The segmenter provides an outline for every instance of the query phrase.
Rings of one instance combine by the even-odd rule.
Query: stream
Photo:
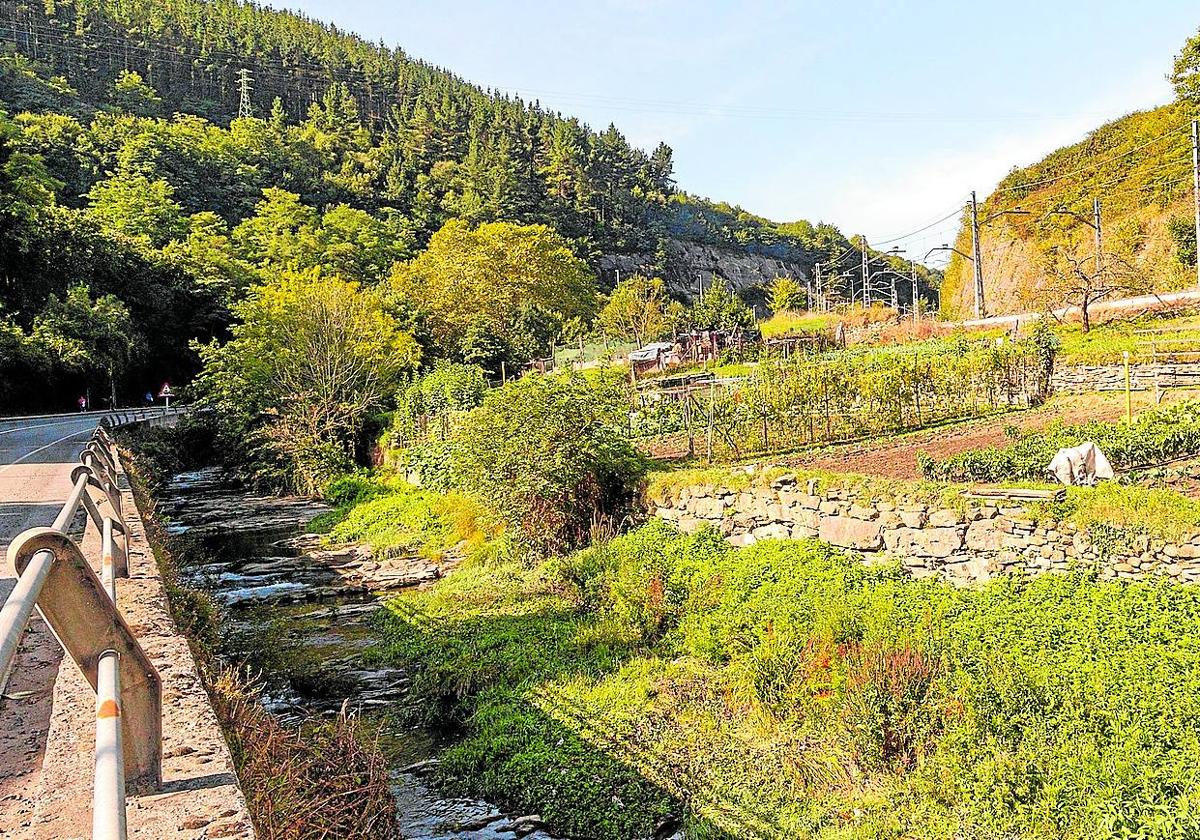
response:
[[[249,663],[261,676],[263,705],[284,723],[293,723],[306,716],[336,714],[345,704],[379,732],[379,741],[389,764],[402,834],[407,838],[507,840],[555,840],[541,829],[538,817],[507,814],[488,802],[441,796],[428,782],[423,771],[433,766],[447,739],[437,732],[402,726],[387,711],[404,697],[408,676],[399,669],[366,667],[360,654],[378,639],[371,623],[387,593],[436,579],[445,570],[421,557],[375,559],[365,546],[325,549],[317,536],[304,534],[305,523],[328,508],[309,499],[259,496],[233,486],[216,470],[208,469],[177,475],[157,496],[158,511],[171,535],[190,543],[182,554],[181,584],[208,592],[221,608],[222,657],[231,664]]]

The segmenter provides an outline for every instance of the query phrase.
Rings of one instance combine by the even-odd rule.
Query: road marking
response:
[[[21,426],[0,430],[0,435],[2,435],[42,428],[80,423],[93,418],[75,418],[75,419],[29,426]]]
[[[84,429],[67,435],[28,452],[5,465],[0,467],[0,474],[30,457],[51,447],[79,436],[92,433],[92,429]]]

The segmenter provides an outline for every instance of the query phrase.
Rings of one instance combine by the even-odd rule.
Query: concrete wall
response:
[[[762,539],[815,537],[832,544],[859,552],[868,563],[896,558],[916,577],[939,575],[956,583],[971,583],[1018,571],[1030,574],[1067,570],[1077,564],[1097,569],[1102,578],[1136,578],[1158,573],[1185,582],[1200,580],[1200,534],[1173,542],[1141,536],[1126,537],[1123,544],[1087,534],[1069,523],[1034,521],[1024,504],[964,501],[960,506],[931,505],[923,501],[875,497],[863,491],[831,489],[818,493],[815,482],[800,483],[794,476],[783,476],[769,486],[742,490],[714,487],[686,487],[674,498],[652,504],[655,515],[690,533],[709,523],[736,545],[748,545]]]

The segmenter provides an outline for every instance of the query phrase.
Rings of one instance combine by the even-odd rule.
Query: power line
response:
[[[902,241],[918,234],[926,231],[950,219],[961,216],[964,211],[963,207],[960,203],[951,211],[944,216],[922,227],[908,233],[881,240],[876,240],[876,246],[891,244]]]
[[[1134,148],[1120,154],[1093,163],[1063,174],[1009,187],[998,187],[994,193],[1019,191],[1052,183],[1086,172],[1112,162],[1123,159],[1186,129],[1187,125],[1182,125],[1166,132]]]
[[[566,92],[489,83],[469,82],[442,70],[457,79],[482,91],[512,91],[518,95],[551,96],[574,100],[576,104],[591,104],[635,112],[669,113],[679,115],[822,121],[862,121],[882,119],[912,121],[992,121],[1076,119],[1082,116],[1105,116],[1097,112],[1069,114],[1002,113],[965,113],[892,111],[853,111],[791,108],[767,106],[720,104],[659,99],[647,99],[601,94]],[[215,48],[192,50],[179,43],[158,47],[133,41],[132,37],[88,30],[78,38],[146,52],[164,50],[180,58],[190,57],[196,59],[222,58],[231,63],[243,62],[248,55]],[[33,21],[22,24],[0,23],[0,30],[15,34],[36,34],[60,36],[65,46],[70,36],[65,30]],[[315,63],[292,62],[282,55],[261,59],[270,64],[272,57],[286,72],[309,71],[328,77],[335,68]],[[408,56],[398,49],[381,48],[362,41],[363,46],[372,50],[371,55],[384,60],[397,60],[441,70],[430,64]],[[350,65],[337,69],[362,76],[363,81],[370,81],[361,67]],[[162,53],[155,52],[156,61],[171,61]]]

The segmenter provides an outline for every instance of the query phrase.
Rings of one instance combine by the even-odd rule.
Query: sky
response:
[[[973,188],[982,199],[1007,171],[1079,139],[1107,120],[1168,102],[1173,97],[1166,76],[1182,43],[1200,27],[1200,7],[1192,0],[1047,0],[878,2],[769,2],[765,0],[550,0],[381,3],[377,0],[270,0],[272,6],[292,8],[450,70],[473,83],[522,95],[600,128],[614,122],[630,141],[649,150],[661,140],[673,147],[677,184],[688,192],[735,204],[777,221],[827,221],[879,243],[933,224],[900,244],[912,253],[952,239],[959,209]]]

